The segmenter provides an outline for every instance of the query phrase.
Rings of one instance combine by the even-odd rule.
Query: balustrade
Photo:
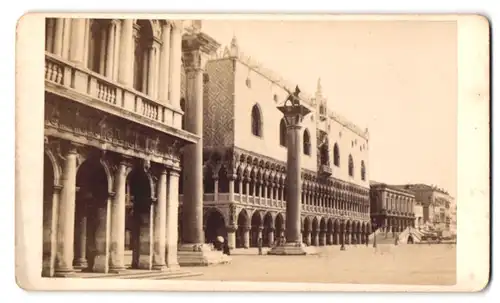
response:
[[[133,89],[130,87],[126,87],[119,83],[111,81],[107,78],[86,68],[53,55],[47,52],[45,54],[45,78],[46,82],[52,84],[46,87],[49,91],[61,86],[72,91],[113,106],[115,108],[128,111],[142,117],[167,125],[172,125],[177,120],[176,115],[180,116],[181,112],[167,104],[160,103],[149,96]],[[89,106],[94,106],[91,102]]]

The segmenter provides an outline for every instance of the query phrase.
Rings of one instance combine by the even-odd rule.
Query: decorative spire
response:
[[[230,44],[230,50],[231,56],[236,57],[239,55],[239,48],[237,39],[235,34],[233,32],[233,37]]]
[[[318,95],[322,95],[322,89],[321,82],[321,78],[318,78],[317,85],[317,93]]]

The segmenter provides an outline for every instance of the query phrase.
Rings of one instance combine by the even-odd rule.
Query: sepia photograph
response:
[[[465,131],[460,132],[460,41],[458,17],[364,16],[349,18],[266,16],[188,16],[32,14],[19,21],[17,49],[26,49],[41,68],[31,81],[41,84],[39,109],[17,108],[17,117],[32,126],[17,130],[17,148],[27,148],[31,163],[16,158],[17,171],[38,175],[38,185],[18,180],[17,187],[31,186],[32,199],[17,199],[16,258],[25,260],[15,273],[21,288],[73,290],[86,283],[113,285],[132,280],[162,290],[162,283],[218,282],[321,283],[328,285],[363,285],[416,286],[453,287],[459,284],[458,252],[475,246],[477,250],[463,253],[481,263],[475,277],[466,272],[472,290],[487,286],[489,265],[489,199],[484,195],[469,199],[458,192],[471,190],[460,181],[460,141]],[[470,16],[485,56],[478,68],[488,70],[488,24],[478,16]],[[489,74],[472,94],[489,98]],[[25,35],[36,36],[37,49],[20,44],[23,25]],[[480,179],[488,192],[488,166],[482,166]],[[476,226],[482,235],[471,241],[463,230],[472,230]],[[488,124],[488,116],[477,111],[472,119]],[[481,214],[467,218],[467,211],[477,203]],[[478,140],[473,147],[488,151],[488,140]],[[29,210],[33,223],[21,227]],[[28,139],[37,148],[29,150]]]

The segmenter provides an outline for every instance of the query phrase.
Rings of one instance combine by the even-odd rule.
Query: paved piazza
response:
[[[179,278],[186,280],[254,281],[261,282],[298,282],[331,283],[393,284],[424,284],[454,285],[456,278],[456,245],[440,244],[442,245],[403,245],[399,246],[387,245],[380,245],[376,249],[371,246],[347,247],[347,251],[340,251],[338,246],[322,247],[318,248],[319,255],[301,256],[275,256],[265,255],[259,256],[256,249],[238,249],[233,252],[231,264],[207,267],[185,268],[195,272],[203,272],[202,276]]]

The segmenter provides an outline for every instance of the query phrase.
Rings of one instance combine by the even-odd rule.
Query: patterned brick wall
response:
[[[207,62],[206,71],[208,75],[208,81],[204,86],[204,123],[203,136],[204,147],[228,147],[234,145],[234,100],[233,96],[234,90],[234,76],[233,67],[234,61],[231,59],[220,59]]]

